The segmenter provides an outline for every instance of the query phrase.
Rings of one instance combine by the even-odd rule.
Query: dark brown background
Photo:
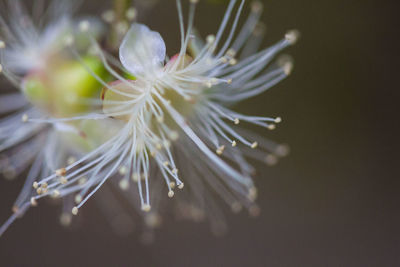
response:
[[[217,238],[210,233],[208,225],[168,221],[158,233],[153,246],[142,246],[137,234],[119,237],[112,233],[94,202],[90,201],[84,210],[80,226],[72,230],[64,230],[58,223],[59,208],[49,205],[41,205],[16,222],[0,240],[0,265],[11,266],[288,266],[400,266],[399,225],[400,221],[398,159],[398,111],[395,103],[398,99],[398,51],[395,1],[361,0],[266,0],[264,21],[268,26],[266,45],[278,40],[287,29],[298,28],[302,33],[302,40],[287,52],[295,58],[295,69],[292,76],[267,93],[242,105],[240,109],[254,114],[281,115],[285,120],[270,136],[275,140],[290,143],[292,154],[273,169],[258,165],[259,202],[262,208],[262,215],[255,220],[243,214],[228,217],[230,230],[226,236]],[[173,1],[164,0],[143,20],[165,37],[170,54],[176,52],[179,43],[176,12]],[[223,13],[224,5],[211,6],[201,1],[196,21],[202,33],[207,34],[216,30],[216,23]],[[21,187],[23,179],[14,182],[0,181],[0,221],[6,220],[11,206]],[[88,0],[86,6],[97,5],[100,1]]]

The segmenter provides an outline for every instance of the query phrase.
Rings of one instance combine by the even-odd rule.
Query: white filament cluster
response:
[[[204,210],[210,207],[212,199],[203,188],[211,187],[237,212],[244,206],[253,214],[258,214],[258,208],[254,203],[257,193],[251,176],[255,169],[246,161],[249,157],[263,160],[272,166],[278,158],[287,154],[287,148],[264,139],[244,129],[246,122],[272,130],[281,118],[250,116],[236,112],[231,108],[233,104],[261,94],[285,78],[291,72],[292,64],[288,58],[273,61],[278,52],[296,42],[298,35],[296,31],[288,32],[282,40],[268,48],[258,50],[262,36],[259,32],[259,20],[262,8],[259,2],[253,4],[251,13],[237,34],[238,23],[245,1],[231,0],[217,33],[208,36],[204,43],[193,29],[195,8],[198,1],[191,1],[187,26],[185,30],[181,1],[177,0],[181,37],[181,48],[176,56],[167,61],[165,44],[160,34],[141,24],[133,24],[123,40],[120,49],[120,62],[101,49],[94,37],[90,33],[90,25],[86,20],[79,24],[79,28],[88,35],[95,53],[101,60],[107,70],[119,82],[111,84],[104,81],[86,66],[88,70],[105,88],[110,94],[119,96],[118,100],[103,100],[103,112],[95,112],[71,118],[28,120],[56,124],[79,120],[94,120],[117,128],[115,134],[92,151],[45,177],[37,177],[33,184],[37,194],[26,203],[19,203],[20,208],[36,204],[38,200],[46,196],[61,197],[74,194],[75,205],[69,210],[76,216],[80,208],[111,178],[118,180],[119,187],[125,192],[138,195],[143,211],[149,212],[154,202],[160,202],[159,189],[156,185],[160,177],[165,182],[168,197],[180,197],[173,191],[188,186],[197,208]],[[84,64],[79,52],[69,46],[72,53]],[[123,71],[135,77],[134,81],[126,79]],[[111,14],[104,15],[111,21]],[[193,213],[194,217],[199,218],[199,213]]]

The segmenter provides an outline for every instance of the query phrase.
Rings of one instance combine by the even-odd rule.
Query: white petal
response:
[[[136,24],[133,24],[122,42],[119,52],[121,63],[131,74],[135,75],[144,73],[146,71],[150,71],[161,68],[166,55],[166,49],[164,41],[159,33],[151,30],[146,25],[134,23]]]

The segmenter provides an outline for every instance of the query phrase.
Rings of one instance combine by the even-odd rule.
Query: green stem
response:
[[[131,0],[114,0],[114,2],[113,7],[116,21],[121,21],[126,20],[125,14],[126,10],[128,10],[131,4]]]

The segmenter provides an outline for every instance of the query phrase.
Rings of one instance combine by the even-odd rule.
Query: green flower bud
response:
[[[69,60],[67,61],[56,61],[42,71],[28,74],[24,80],[23,87],[26,97],[33,103],[56,117],[70,117],[77,114],[90,111],[93,107],[88,99],[99,99],[102,86],[92,75],[87,68],[100,77],[105,80],[107,73],[101,61],[95,57],[87,56],[83,58],[83,65],[81,62]]]

